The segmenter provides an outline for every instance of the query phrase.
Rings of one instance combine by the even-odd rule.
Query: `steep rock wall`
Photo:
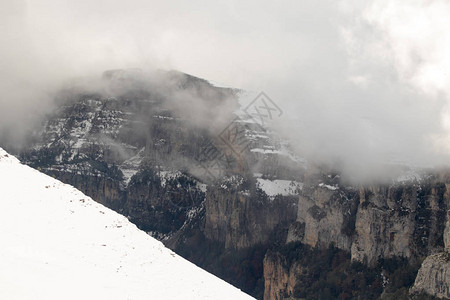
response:
[[[220,187],[208,187],[205,203],[206,217],[204,231],[206,237],[214,241],[223,242],[226,248],[243,248],[258,244],[267,243],[272,236],[276,239],[281,239],[285,238],[288,226],[295,221],[297,213],[297,205],[295,197],[277,197],[272,200],[262,194],[257,195],[252,193],[234,188],[224,188]]]
[[[349,227],[351,227],[351,218],[358,201],[354,192],[350,191],[346,193],[341,191],[319,186],[316,188],[305,188],[299,198],[298,210],[296,223],[294,223],[290,226],[288,235],[287,242],[298,241],[313,247],[328,247],[331,243],[335,244],[338,248],[349,250],[351,246],[351,233]]]
[[[264,259],[264,299],[269,300],[280,300],[288,298],[293,295],[297,277],[302,270],[300,264],[294,262],[294,264],[288,265],[284,257],[283,257],[277,253],[273,253],[273,255],[267,255]]]
[[[414,285],[411,289],[411,293],[426,293],[441,298],[450,299],[450,254],[447,252],[441,252],[441,253],[430,255],[424,261],[417,275]]]
[[[336,186],[320,185],[305,187],[299,197],[297,218],[295,222],[290,225],[286,242],[299,241],[310,246],[326,248],[332,244],[341,249],[351,252],[352,259],[374,265],[380,258],[422,256],[428,255],[433,251],[443,250],[443,236],[445,225],[445,215],[449,199],[446,185],[438,180],[430,180],[425,182],[374,186],[357,189]]]

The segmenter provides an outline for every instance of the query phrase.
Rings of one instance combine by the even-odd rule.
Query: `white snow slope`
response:
[[[167,249],[159,242],[138,229],[124,217],[97,203],[76,189],[24,165],[0,148],[0,299],[253,299],[231,285],[199,268]]]

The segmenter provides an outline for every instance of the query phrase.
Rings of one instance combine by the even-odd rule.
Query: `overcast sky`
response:
[[[67,78],[101,72],[106,69],[130,67],[175,69],[231,86],[268,93],[285,112],[277,125],[303,153],[324,159],[335,157],[347,162],[350,169],[367,168],[368,163],[380,161],[392,156],[417,164],[439,164],[446,161],[450,148],[450,109],[448,95],[450,88],[450,2],[444,0],[424,1],[415,0],[343,1],[331,0],[297,1],[190,1],[106,0],[88,1],[48,0],[33,1],[15,0],[0,0],[0,87],[3,92],[0,101],[0,124],[33,112],[36,106],[44,105],[47,92]]]

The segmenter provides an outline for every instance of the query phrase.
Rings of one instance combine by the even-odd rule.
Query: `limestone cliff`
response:
[[[450,224],[450,211],[447,212],[447,220],[443,238],[445,245],[444,251],[428,256],[424,261],[419,271],[413,287],[411,289],[411,293],[426,293],[441,298],[450,298]],[[446,184],[447,189],[446,192],[447,197],[449,193],[448,184]]]
[[[441,252],[441,253],[430,255],[424,261],[417,275],[414,285],[411,290],[412,293],[426,293],[441,298],[450,299],[450,254],[447,252]]]
[[[272,255],[267,255],[264,259],[264,299],[277,300],[290,299],[294,293],[294,290],[298,275],[301,273],[302,269],[300,265],[296,262],[289,265],[284,257],[277,253],[273,253]]]
[[[355,238],[351,248],[352,259],[366,262],[370,265],[374,265],[379,258],[422,256],[443,248],[443,235],[446,211],[448,203],[445,184],[431,179],[420,183],[395,185],[387,187],[367,188],[360,191],[361,204],[358,208],[355,227]]]
[[[205,203],[206,218],[204,230],[206,237],[212,240],[224,243],[226,248],[243,248],[274,241],[270,238],[284,241],[287,227],[296,219],[297,210],[295,198],[287,196],[285,197],[281,196],[271,199],[260,190],[255,190],[250,183],[250,189],[245,189],[245,183],[237,184],[234,182],[227,185],[222,183],[216,186],[212,186],[208,187]]]
[[[448,200],[446,185],[439,181],[430,179],[422,182],[398,184],[356,188],[334,186],[322,184],[310,187],[304,187],[299,197],[297,219],[290,227],[287,242],[298,241],[314,247],[327,247],[332,244],[341,249],[351,252],[352,259],[374,265],[381,258],[422,256],[443,248],[443,237],[446,211]]]
[[[348,226],[352,227],[351,220],[352,215],[358,202],[357,195],[354,191],[350,190],[346,192],[330,186],[321,185],[314,188],[310,187],[304,187],[299,197],[297,217],[296,223],[293,223],[290,227],[287,242],[298,241],[314,247],[327,247],[332,243],[338,247],[344,249],[349,250],[351,246],[352,237]]]

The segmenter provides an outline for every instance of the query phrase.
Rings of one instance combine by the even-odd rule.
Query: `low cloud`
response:
[[[0,56],[0,135],[19,144],[28,129],[39,122],[39,117],[51,108],[55,90],[76,77],[99,78],[104,70],[118,68],[175,69],[233,87],[266,92],[285,112],[277,126],[283,136],[289,139],[298,151],[312,160],[339,164],[349,176],[364,178],[385,176],[385,162],[402,161],[416,166],[447,165],[450,148],[450,106],[448,101],[450,54],[450,5],[445,1],[391,1],[379,0],[370,2],[322,0],[311,2],[280,1],[276,3],[269,1],[186,2],[182,1],[160,2],[138,0],[126,2],[114,0],[93,2],[44,0],[38,2],[22,0],[0,3]],[[211,115],[211,110],[202,110],[203,104],[182,96],[193,110],[190,114]],[[226,116],[230,108],[216,107]]]

